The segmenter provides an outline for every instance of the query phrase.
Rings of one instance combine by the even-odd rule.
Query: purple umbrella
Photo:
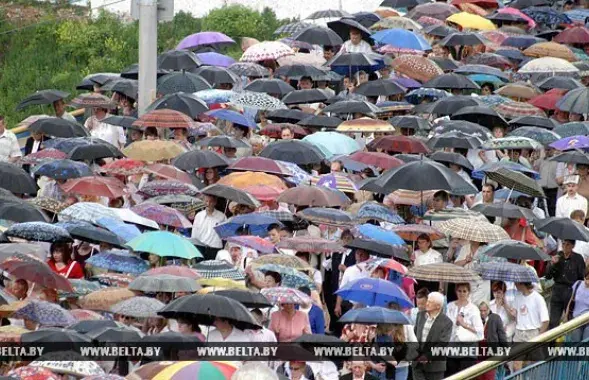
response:
[[[238,244],[238,245],[249,248],[254,249],[260,253],[272,254],[276,252],[274,244],[267,240],[257,236],[235,236],[231,237],[228,237],[227,240],[230,243]]]
[[[176,48],[176,50],[181,50],[185,49],[189,50],[205,45],[221,45],[234,44],[235,42],[234,40],[222,33],[218,32],[201,32],[190,35],[186,37],[180,42]]]
[[[572,136],[561,139],[549,145],[558,150],[563,151],[577,149],[585,149],[589,148],[589,137],[585,136],[577,135],[579,136]]]
[[[414,89],[422,87],[422,84],[415,80],[410,78],[395,77],[390,79],[394,80],[393,81],[402,86],[408,89]]]
[[[204,53],[200,53],[196,54],[200,61],[205,65],[221,67],[228,67],[236,62],[234,59],[228,56],[214,52],[206,52]]]

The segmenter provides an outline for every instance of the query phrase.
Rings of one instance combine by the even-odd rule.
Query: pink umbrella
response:
[[[502,13],[515,15],[521,17],[527,21],[529,29],[531,29],[535,27],[536,26],[536,22],[531,18],[519,10],[515,8],[507,7],[503,8],[501,8],[497,10],[498,13]]]
[[[187,267],[172,265],[169,266],[166,266],[152,269],[148,271],[143,273],[142,276],[166,275],[170,275],[194,279],[196,280],[202,277],[194,270]]]
[[[166,225],[178,228],[191,228],[192,224],[182,213],[175,209],[166,206],[153,203],[142,203],[142,204],[132,207],[131,210],[142,217],[152,220],[159,224]]]

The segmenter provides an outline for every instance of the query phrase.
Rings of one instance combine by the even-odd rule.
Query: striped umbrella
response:
[[[231,265],[224,261],[216,260],[207,260],[196,263],[193,267],[204,279],[221,278],[235,280],[244,280],[245,276],[243,272],[237,269]]]
[[[508,262],[489,262],[487,263],[482,263],[478,269],[478,271],[484,280],[512,282],[527,282],[536,283],[540,281],[535,271],[532,267]]]
[[[138,120],[133,123],[133,126],[141,128],[153,127],[162,128],[192,128],[196,127],[192,119],[184,113],[169,109],[157,109],[144,114]]]
[[[456,283],[475,282],[480,280],[480,278],[475,272],[451,263],[436,263],[432,264],[426,264],[410,268],[405,276],[420,280],[426,281],[441,282]]]
[[[359,133],[373,133],[394,132],[395,128],[389,123],[385,121],[363,117],[363,118],[345,121],[339,125],[336,129],[337,132],[343,132],[348,133],[352,132]]]
[[[116,106],[112,100],[105,96],[97,93],[85,93],[78,96],[71,101],[71,105],[81,108],[97,108],[97,107],[109,109],[114,109]]]
[[[418,206],[422,204],[426,204],[432,200],[434,195],[438,190],[430,190],[421,192],[419,191],[405,190],[399,189],[401,190],[396,190],[387,196],[386,199],[397,205],[413,205]]]
[[[344,175],[335,173],[318,176],[314,176],[311,180],[311,186],[322,186],[341,191],[345,193],[354,193],[358,191],[358,188],[354,182],[348,177]]]
[[[508,188],[531,196],[544,198],[545,196],[543,189],[536,181],[522,173],[500,167],[492,170],[484,171],[488,178]]]
[[[335,241],[321,238],[299,237],[293,238],[283,238],[276,246],[276,248],[293,250],[300,252],[321,253],[342,252],[346,250],[342,245]]]
[[[492,224],[488,222],[471,219],[452,219],[439,224],[439,230],[443,233],[454,238],[458,238],[471,241],[482,242],[493,242],[510,238],[505,230],[500,226]]]
[[[165,362],[152,362],[139,367],[125,378],[132,380],[182,380],[191,378],[194,379],[220,380],[229,380],[238,368],[232,362],[210,361],[183,361],[181,362],[167,361]]]
[[[530,104],[522,102],[517,102],[513,102],[503,103],[495,107],[495,110],[502,116],[506,118],[512,119],[517,117],[526,116],[546,116],[545,112],[538,108]]]

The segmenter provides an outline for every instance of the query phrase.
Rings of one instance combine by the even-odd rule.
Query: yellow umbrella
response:
[[[200,285],[209,287],[217,289],[214,290],[221,290],[218,288],[231,289],[247,289],[243,281],[237,281],[219,277],[215,277],[217,278],[213,278],[205,279],[205,278],[197,280]]]
[[[0,307],[0,317],[5,318],[6,318],[13,314],[15,311],[20,309],[28,304],[29,302],[28,300],[24,300],[22,301],[18,301],[12,302],[8,304],[2,305]]]
[[[172,141],[166,140],[143,140],[141,141],[135,142],[124,148],[122,152],[129,158],[137,160],[152,162],[172,159],[187,151],[178,144]]]
[[[232,187],[243,190],[253,185],[264,185],[273,187],[279,190],[286,190],[287,188],[282,179],[274,175],[267,174],[262,172],[251,172],[236,172],[225,176],[218,181],[218,184]]]
[[[336,129],[337,132],[356,132],[361,133],[384,132],[394,132],[395,128],[389,123],[382,120],[378,120],[364,117],[358,119],[345,121],[339,125]]]
[[[480,16],[465,12],[461,12],[452,15],[445,20],[458,25],[465,29],[486,30],[493,30],[497,29],[495,25],[490,21]]]

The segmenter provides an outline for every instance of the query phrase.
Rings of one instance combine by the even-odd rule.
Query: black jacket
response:
[[[24,155],[32,154],[31,153],[34,145],[34,141],[33,137],[29,137],[26,141],[24,149]],[[43,150],[43,142],[50,140],[51,140],[51,138],[46,136],[43,136],[41,145],[38,150],[38,151]]]
[[[451,337],[453,324],[450,318],[446,316],[443,312],[439,314],[433,323],[427,337],[423,337],[422,335],[427,316],[426,311],[422,311],[417,314],[416,321],[414,328],[418,343],[417,354],[417,358],[425,356],[428,361],[427,363],[418,363],[417,361],[413,361],[412,366],[423,365],[423,370],[426,372],[442,372],[446,371],[446,361],[431,357],[430,347],[433,345],[438,345],[449,342]]]
[[[507,342],[506,334],[504,328],[503,323],[500,316],[491,312],[490,311],[485,325],[484,332],[485,341],[489,343],[499,343],[503,344]]]

